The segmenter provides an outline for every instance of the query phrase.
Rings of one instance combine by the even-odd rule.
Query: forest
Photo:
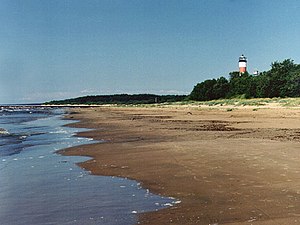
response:
[[[165,95],[143,94],[131,94],[133,95],[125,94],[117,94],[113,95],[101,95],[87,96],[69,99],[64,100],[52,101],[45,103],[46,104],[58,105],[71,104],[86,104],[90,105],[95,104],[101,105],[102,104],[151,104],[156,103],[175,102],[182,101],[188,96],[184,95]]]
[[[271,69],[267,71],[262,72],[257,75],[252,75],[247,72],[241,74],[237,71],[231,72],[228,80],[223,76],[217,79],[209,79],[197,84],[193,89],[189,96],[189,100],[204,101],[226,98],[262,98],[285,97],[300,97],[300,65],[294,63],[294,61],[290,59],[286,59],[281,62],[276,61],[271,64]]]

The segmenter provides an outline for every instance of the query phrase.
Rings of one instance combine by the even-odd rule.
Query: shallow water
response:
[[[41,112],[13,112],[0,114],[0,127],[5,129],[6,133],[0,136],[0,216],[1,224],[21,225],[26,224],[87,224],[124,225],[135,224],[137,220],[136,213],[141,212],[158,210],[174,203],[174,199],[155,195],[144,189],[135,181],[114,177],[94,176],[75,165],[76,162],[80,162],[89,159],[85,157],[63,156],[53,153],[60,149],[72,146],[92,143],[92,140],[73,136],[74,133],[84,130],[62,126],[70,121],[61,120],[62,111],[51,111],[41,110]]]

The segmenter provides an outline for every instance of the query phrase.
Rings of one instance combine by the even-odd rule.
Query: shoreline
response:
[[[181,203],[169,208],[149,213],[139,214],[139,224],[236,224],[288,224],[300,224],[300,179],[300,175],[298,170],[300,138],[300,113],[299,109],[280,108],[276,109],[260,109],[238,108],[230,112],[222,107],[211,109],[180,107],[151,108],[101,107],[89,108],[72,108],[70,114],[65,117],[81,121],[68,126],[89,128],[94,130],[80,133],[77,135],[107,141],[107,142],[69,148],[58,152],[67,155],[78,155],[94,158],[78,165],[89,171],[96,175],[101,175],[125,177],[141,182],[143,187],[149,189],[153,193],[178,199]]]

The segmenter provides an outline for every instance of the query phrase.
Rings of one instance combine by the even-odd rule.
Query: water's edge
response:
[[[152,212],[164,209],[170,207],[172,207],[177,204],[181,203],[181,201],[172,197],[165,197],[158,194],[162,199],[168,200],[164,203],[159,205],[161,206],[161,207],[154,210],[145,211],[141,211],[137,212],[138,211],[132,211],[134,214],[137,213],[137,216],[148,212]],[[81,125],[82,120],[78,119],[75,119],[70,115],[74,112],[70,109],[68,109],[65,114],[63,118],[65,120],[71,122],[66,124],[63,126],[72,127],[80,127],[81,129],[85,129],[85,131],[92,131],[96,129],[85,128],[85,127]],[[80,161],[82,162],[77,162],[76,165],[84,170],[87,170],[82,165],[86,162],[95,159],[91,156],[81,156],[86,158],[88,160]],[[145,190],[149,193],[150,193],[148,188],[143,185],[140,181],[132,179],[125,177],[117,177],[122,179],[126,179],[130,181],[135,182],[139,185]],[[66,153],[65,153],[67,149],[61,149],[56,152],[57,154],[66,155]],[[85,136],[81,135],[81,131],[74,134],[78,137],[88,138]],[[92,144],[105,142],[105,140],[95,140]],[[104,176],[102,175],[96,175],[91,171],[87,171],[93,175],[98,176]],[[107,177],[112,177],[114,178],[116,176],[109,176]],[[84,144],[83,146],[86,145],[90,145],[88,144]],[[139,224],[138,220],[137,219],[137,224]],[[157,207],[159,204],[157,203],[156,203]],[[78,126],[75,125],[77,124]]]
[[[79,121],[65,119],[68,113],[58,115],[52,115],[44,118],[22,123],[22,129],[38,131],[39,135],[31,136],[25,141],[31,144],[13,155],[2,156],[0,162],[1,167],[0,172],[1,181],[0,192],[0,223],[17,225],[30,224],[61,224],[66,225],[70,224],[125,225],[137,223],[137,215],[141,213],[159,210],[165,208],[174,202],[174,199],[152,194],[147,189],[143,189],[138,181],[123,178],[107,176],[95,176],[77,165],[92,158],[91,157],[77,156],[64,156],[60,152],[74,146],[79,146],[92,143],[92,141],[80,136],[80,132],[88,130],[69,126]]]
[[[68,121],[64,126],[74,128],[74,124],[76,128],[81,127],[79,128],[84,130],[75,133],[76,138],[77,137],[88,138],[85,136],[80,134],[85,131],[92,131],[96,129],[87,128],[80,125],[80,124],[83,121],[79,119],[73,119],[73,117],[71,117],[72,111],[69,107],[68,110],[66,110],[65,114],[62,119]],[[159,194],[153,194],[159,196],[163,199],[166,200],[165,203],[155,203],[156,206],[160,206],[161,207],[154,209],[156,210],[147,210],[137,211],[133,210],[132,212],[133,214],[137,214],[137,218],[138,220],[138,215],[149,212],[153,212],[167,208],[175,205],[181,203],[181,201],[176,199],[172,197],[166,197],[162,196]],[[119,177],[111,176],[104,176],[107,177],[125,179],[129,181],[137,183],[137,184],[149,194],[151,194],[148,188],[143,185],[143,183],[137,180],[131,179],[126,177],[122,177],[118,176]],[[82,166],[81,165],[88,161],[93,160],[95,159],[91,156],[77,155],[79,156],[70,156],[73,157],[82,157],[86,159],[77,163],[76,161],[76,165],[85,171],[87,170]],[[93,138],[93,143],[83,144],[78,147],[83,146],[91,144],[97,144],[105,142],[105,140],[94,140]],[[57,154],[61,154],[59,155],[65,156],[68,148],[64,148],[66,149],[61,149],[55,152]],[[101,177],[104,175],[98,175],[93,173],[93,171],[86,171],[92,175]],[[137,219],[136,224],[140,224],[139,223]],[[76,124],[79,124],[79,126],[76,126]]]

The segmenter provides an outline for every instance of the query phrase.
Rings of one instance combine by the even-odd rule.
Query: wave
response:
[[[20,113],[31,114],[55,114],[55,113],[52,109],[39,106],[29,107],[31,106],[0,106],[0,114],[16,114]]]
[[[0,136],[7,136],[11,134],[6,130],[2,128],[0,128]]]

